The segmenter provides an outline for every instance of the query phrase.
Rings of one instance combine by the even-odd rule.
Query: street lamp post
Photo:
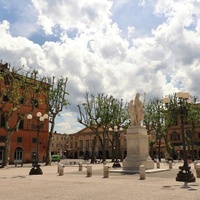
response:
[[[110,132],[113,132],[114,136],[115,145],[114,149],[115,147],[114,151],[115,149],[115,158],[113,166],[113,168],[120,167],[121,167],[120,162],[118,160],[119,153],[120,149],[118,148],[120,148],[119,144],[120,140],[119,142],[120,131],[123,131],[123,128],[121,127],[120,126],[119,130],[117,126],[114,126],[114,129],[110,128],[109,129]]]
[[[179,168],[180,170],[177,175],[176,180],[177,181],[184,182],[186,186],[188,182],[195,182],[195,178],[193,174],[190,170],[191,166],[190,168],[188,161],[188,156],[186,148],[185,131],[184,129],[185,119],[187,115],[187,104],[189,101],[190,94],[188,93],[178,92],[177,95],[179,107],[178,110],[178,114],[180,114],[181,126],[182,139],[183,147],[183,158],[184,162],[183,166],[180,166]],[[170,99],[167,97],[165,97],[163,101],[165,104],[167,108],[169,103],[170,103]]]
[[[45,123],[43,123],[45,119],[48,119],[48,114],[44,114],[43,117],[41,112],[37,112],[36,116],[37,118],[37,122],[36,124],[32,124],[32,128],[37,130],[37,138],[36,155],[36,160],[31,169],[29,173],[29,175],[36,175],[43,174],[41,167],[40,169],[39,160],[39,144],[40,130],[43,128],[44,124]],[[28,114],[27,117],[28,120],[30,120],[34,117],[30,114]]]

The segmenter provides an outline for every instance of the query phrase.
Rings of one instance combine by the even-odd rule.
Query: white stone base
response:
[[[142,165],[146,166],[145,167],[145,170],[152,169],[154,169],[154,162],[149,160],[150,161],[146,160],[148,161],[128,161],[128,163],[125,159],[122,163],[123,167],[123,170],[139,170],[139,166]]]
[[[124,170],[139,170],[139,166],[142,165],[146,166],[145,167],[145,169],[154,169],[154,162],[150,159],[149,158],[148,137],[147,132],[145,128],[140,126],[132,126],[128,128],[127,133],[127,156],[123,162],[122,161],[123,169]]]

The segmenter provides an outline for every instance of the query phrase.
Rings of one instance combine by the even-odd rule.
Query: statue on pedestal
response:
[[[140,126],[141,121],[144,119],[144,112],[143,108],[144,106],[145,100],[144,98],[144,102],[141,102],[139,98],[140,98],[140,94],[138,92],[135,97],[135,101],[131,100],[128,106],[129,116],[130,114],[131,120],[131,126]]]
[[[144,94],[144,102],[140,101],[140,95],[141,94],[137,93],[134,100],[131,100],[128,106],[128,110],[131,120],[131,126],[128,127],[127,132],[126,138],[127,140],[127,156],[124,160],[122,164],[123,164],[123,170],[139,170],[140,165],[144,165],[146,170],[147,169],[153,169],[154,167],[154,162],[150,159],[149,154],[149,139],[147,133],[147,131],[145,127],[141,126],[141,121],[145,120],[144,119],[144,113],[145,95],[147,94]]]

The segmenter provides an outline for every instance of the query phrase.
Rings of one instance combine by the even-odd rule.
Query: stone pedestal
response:
[[[123,162],[122,164],[123,166],[123,170],[139,170],[139,166],[142,165],[146,166],[145,167],[145,169],[153,169],[154,167],[154,162],[150,159],[149,154],[149,150],[148,137],[147,132],[145,128],[140,126],[130,126],[127,131],[127,137],[126,135],[127,141],[127,156]]]

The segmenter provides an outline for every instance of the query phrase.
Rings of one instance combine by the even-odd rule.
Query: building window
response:
[[[5,118],[3,114],[1,116],[1,122],[0,126],[3,127],[5,127]]]
[[[70,142],[70,147],[72,150],[73,146],[73,142]]]
[[[32,143],[37,143],[37,138],[32,138]]]
[[[31,105],[32,105],[37,108],[38,108],[38,100],[33,99],[30,101]]]
[[[22,137],[17,137],[17,141],[18,143],[22,143]]]
[[[5,142],[5,136],[0,136],[0,142]]]
[[[14,160],[22,160],[23,154],[23,149],[20,147],[18,147],[15,149]]]
[[[22,97],[19,101],[20,104],[24,104],[24,98]]]
[[[174,131],[171,135],[171,139],[172,141],[176,141],[179,140],[179,134],[178,136],[177,132]]]
[[[5,85],[9,85],[10,83],[9,77],[7,76],[5,76],[4,79],[4,83]]]
[[[78,148],[78,142],[75,142],[75,148]]]
[[[3,101],[8,102],[9,100],[7,95],[3,95]]]
[[[89,145],[89,140],[86,140],[86,147],[88,150],[90,146]]]
[[[23,129],[24,125],[24,120],[21,120],[19,125],[19,129]]]
[[[80,140],[79,142],[80,144],[80,148],[83,149],[83,140]]]
[[[38,88],[34,90],[36,94],[39,93],[39,89]]]

